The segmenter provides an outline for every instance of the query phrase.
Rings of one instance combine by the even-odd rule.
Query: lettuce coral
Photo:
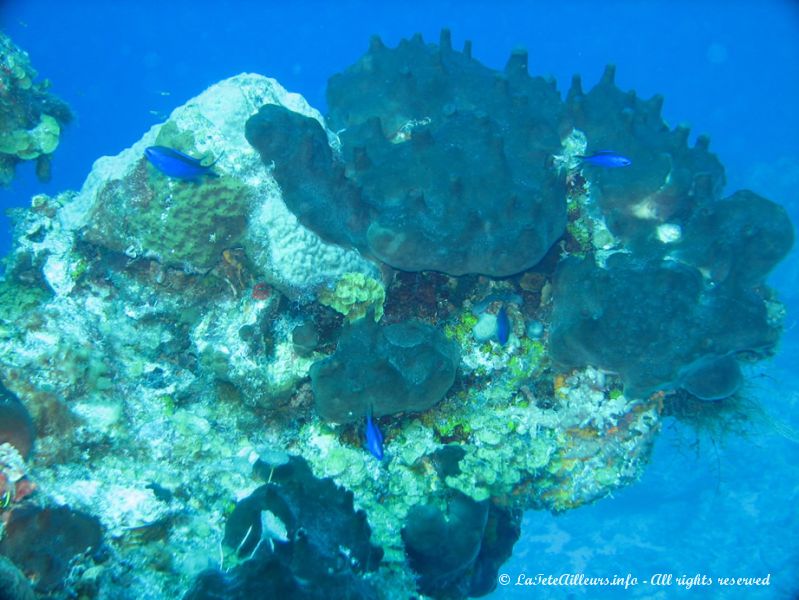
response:
[[[0,31],[0,186],[8,185],[13,177],[15,167],[20,161],[37,160],[36,171],[41,180],[49,179],[49,157],[58,147],[62,126],[71,121],[71,111],[67,105],[48,91],[49,83],[35,83],[37,74],[32,68],[27,54],[15,45],[8,36]]]
[[[385,299],[385,289],[380,282],[361,273],[345,273],[332,289],[328,286],[321,289],[318,295],[318,300],[321,304],[329,306],[346,317],[351,322],[362,318],[371,311],[375,321],[379,321],[383,315],[383,306]]]

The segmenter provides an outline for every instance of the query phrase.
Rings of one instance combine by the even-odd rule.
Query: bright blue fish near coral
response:
[[[501,345],[505,345],[509,339],[510,329],[510,321],[506,310],[504,306],[502,306],[497,314],[496,322],[497,330],[497,338]]]
[[[203,165],[201,161],[175,149],[163,146],[150,146],[145,149],[145,156],[154,167],[162,173],[170,177],[188,181],[195,181],[204,176],[218,177],[211,169],[211,165]]]
[[[383,438],[382,434],[372,418],[372,408],[370,407],[367,413],[366,420],[365,434],[366,436],[366,447],[373,456],[379,460],[382,460],[383,456]]]
[[[607,168],[617,168],[629,166],[632,162],[629,158],[615,152],[607,150],[598,151],[588,156],[578,156],[583,162],[592,165]]]

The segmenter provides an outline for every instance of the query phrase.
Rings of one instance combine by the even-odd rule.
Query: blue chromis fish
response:
[[[150,146],[145,149],[145,156],[152,165],[160,172],[170,177],[188,181],[195,181],[204,176],[218,177],[211,169],[215,162],[204,166],[200,160],[172,148],[161,146]]]
[[[509,339],[510,329],[510,321],[506,310],[504,306],[502,306],[497,314],[496,320],[497,338],[501,345],[505,345]]]
[[[586,156],[578,156],[583,162],[592,165],[607,168],[617,168],[629,166],[633,163],[629,158],[613,151],[605,150],[594,152],[593,154]]]
[[[370,407],[366,416],[366,425],[365,429],[366,445],[367,450],[378,460],[382,460],[383,456],[383,437],[378,427],[373,420],[372,415],[372,407]]]

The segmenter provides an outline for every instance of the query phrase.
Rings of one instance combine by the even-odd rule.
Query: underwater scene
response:
[[[5,0],[0,9],[0,600],[519,599],[799,599],[799,261],[795,241],[799,210],[799,4],[786,1],[429,2],[83,1]]]

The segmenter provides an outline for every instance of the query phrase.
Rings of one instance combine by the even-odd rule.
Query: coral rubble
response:
[[[782,331],[782,306],[764,279],[793,244],[793,226],[780,206],[745,190],[723,199],[724,170],[703,136],[689,149],[686,128],[669,129],[660,117],[660,97],[645,101],[616,88],[611,67],[587,94],[576,78],[564,101],[549,80],[528,76],[526,53],[514,52],[503,72],[492,71],[471,57],[471,45],[455,52],[446,30],[437,46],[416,36],[391,50],[375,38],[363,59],[330,80],[328,120],[273,80],[247,73],[219,82],[182,106],[125,151],[97,161],[80,191],[33,197],[30,209],[14,211],[14,245],[0,289],[0,518],[4,528],[0,551],[22,571],[37,575],[36,590],[65,597],[210,600],[264,597],[333,598],[462,598],[489,593],[518,536],[522,510],[566,511],[601,499],[641,476],[668,406],[685,402],[722,407],[744,391],[748,365],[773,353]],[[192,182],[173,179],[149,165],[143,151],[151,145],[169,146],[214,166],[215,175]],[[609,146],[632,157],[632,166],[611,171],[579,161],[579,156]],[[383,437],[383,460],[376,461],[364,447],[363,418],[371,411]],[[30,597],[17,572],[0,556],[0,580]]]

